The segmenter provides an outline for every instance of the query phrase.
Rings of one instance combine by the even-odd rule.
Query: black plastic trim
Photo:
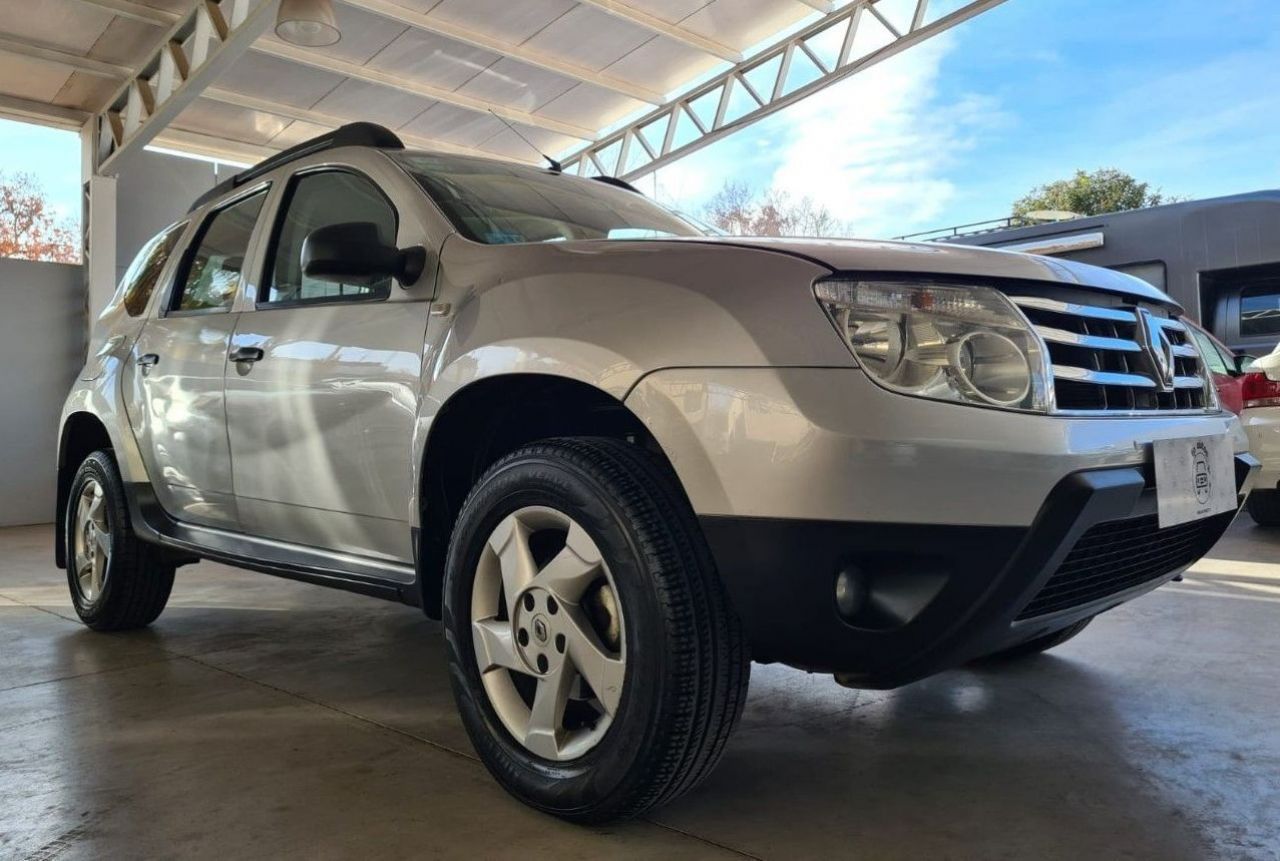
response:
[[[341,566],[333,554],[273,540],[269,549],[263,548],[259,539],[229,531],[182,523],[172,518],[160,505],[149,483],[126,484],[132,529],[139,539],[171,549],[180,563],[206,559],[259,572],[399,602],[420,607],[416,567],[367,558],[341,555]]]
[[[1144,593],[1177,576],[1179,570],[1117,594],[1047,615],[1015,622],[1018,612],[1034,598],[1081,535],[1094,524],[1154,514],[1155,494],[1141,466],[1083,471],[1066,476],[1050,493],[1029,527],[1017,527],[817,521],[745,517],[701,516],[700,520],[723,580],[746,627],[755,660],[778,661],[811,670],[838,673],[844,682],[867,688],[892,688],[1060,629]],[[883,583],[890,599],[898,578],[941,572],[944,582],[929,602],[899,625],[861,626],[842,619],[835,604],[836,575],[851,565],[866,573],[872,585]],[[1236,455],[1236,484],[1242,495],[1258,463],[1251,455]],[[1236,513],[1216,515],[1224,532]]]

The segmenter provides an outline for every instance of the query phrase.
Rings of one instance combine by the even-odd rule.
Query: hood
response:
[[[788,254],[806,259],[836,271],[867,273],[913,273],[1042,281],[1112,292],[1134,301],[1150,301],[1177,306],[1176,302],[1163,292],[1138,278],[1111,270],[1073,261],[996,249],[949,244],[847,239],[801,239],[762,237],[696,237],[671,241],[754,248]]]

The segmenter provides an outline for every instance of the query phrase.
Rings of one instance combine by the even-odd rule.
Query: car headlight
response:
[[[842,280],[828,280],[815,283],[817,298],[863,368],[874,381],[891,390],[920,397],[1023,411],[1047,412],[1050,408],[1050,384],[1043,347],[1020,313],[999,291],[987,287]]]

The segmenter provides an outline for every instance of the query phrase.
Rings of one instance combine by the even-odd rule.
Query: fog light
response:
[[[846,621],[852,621],[866,605],[869,593],[867,578],[863,572],[856,567],[851,566],[839,572],[836,578],[835,589],[836,606],[839,613]]]

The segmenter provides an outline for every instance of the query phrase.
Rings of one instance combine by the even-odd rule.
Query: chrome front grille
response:
[[[1104,307],[1038,296],[1009,296],[1023,312],[1047,346],[1053,379],[1057,411],[1077,413],[1202,411],[1211,407],[1200,358],[1186,327],[1178,320],[1160,315],[1164,312],[1137,306]]]

